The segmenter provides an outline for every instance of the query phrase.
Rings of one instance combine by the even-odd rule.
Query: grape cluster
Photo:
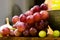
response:
[[[47,4],[41,4],[40,6],[36,5],[31,8],[31,9],[20,15],[21,16],[16,15],[12,17],[13,28],[16,28],[14,30],[10,30],[7,28],[6,28],[2,30],[2,34],[8,36],[6,35],[15,36],[21,36],[30,37],[34,36],[32,37],[38,36],[38,34],[40,30],[44,30],[48,27],[48,23],[47,18],[48,20],[49,15],[47,11],[48,7],[47,9]],[[5,33],[4,34],[4,32],[5,32]]]
[[[47,20],[49,16],[47,10],[48,9],[47,4],[41,4],[40,6],[36,5],[34,6],[29,10],[19,16],[15,15],[14,17],[13,15],[12,21],[14,25],[12,26],[17,29],[16,31],[18,30],[19,32],[18,32],[16,33],[15,31],[15,35],[19,35],[19,34],[20,31],[20,33],[21,35],[19,36],[23,35],[24,36],[37,36],[40,30],[45,30],[48,26],[48,21]]]

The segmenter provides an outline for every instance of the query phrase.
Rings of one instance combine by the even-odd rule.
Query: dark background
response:
[[[28,9],[30,9],[35,5],[39,5],[39,6],[43,3],[44,3],[45,0],[34,0],[34,5],[30,6],[30,8]]]
[[[42,5],[40,4],[44,3],[45,0],[34,0],[36,6],[37,5]]]

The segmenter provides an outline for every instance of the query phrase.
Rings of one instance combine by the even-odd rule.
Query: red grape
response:
[[[22,13],[19,17],[20,21],[22,22],[26,22],[26,16],[23,14]]]
[[[17,29],[21,32],[23,32],[26,28],[26,26],[24,22],[19,22],[18,20],[16,27],[17,25]]]
[[[21,36],[21,32],[17,31],[19,30],[17,28],[14,32],[15,36]]]
[[[44,29],[44,21],[42,19],[37,25],[39,26],[36,26],[37,30],[39,30],[39,31],[43,29]]]
[[[2,31],[2,35],[5,36],[9,35],[10,33],[10,29],[6,27],[7,28],[3,28]]]
[[[30,9],[33,13],[38,12],[40,11],[40,7],[37,5],[34,6],[34,7]]]
[[[48,28],[48,21],[44,21],[44,28]]]
[[[12,22],[15,24],[18,20],[19,22],[19,18],[16,14],[14,17],[13,15]]]
[[[30,27],[31,26],[26,23],[26,29],[27,31]]]
[[[32,36],[36,36],[37,34],[37,30],[35,28],[31,27],[29,31]]]
[[[29,15],[28,17],[27,15],[26,21],[27,19],[27,23],[30,24],[34,23],[34,19],[33,15]]]
[[[47,10],[48,8],[47,4],[44,4],[44,3],[40,5],[40,9],[43,10]]]
[[[29,36],[30,35],[28,30],[25,30],[23,33],[24,36]]]
[[[43,10],[43,11],[40,12],[42,19],[43,20],[47,20],[47,19],[49,16],[48,12]]]
[[[14,36],[14,31],[12,30],[10,30],[10,36]]]
[[[39,12],[37,12],[33,14],[35,22],[36,21],[37,22],[41,20],[41,17]]]
[[[33,12],[29,10],[30,11],[28,11],[24,13],[27,17],[28,16],[33,14]]]

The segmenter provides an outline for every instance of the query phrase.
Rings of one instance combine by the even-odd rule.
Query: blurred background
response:
[[[5,18],[8,17],[9,17],[10,22],[12,17],[12,16],[21,14],[22,13],[23,13],[28,10],[35,5],[39,5],[43,3],[44,3],[45,0],[0,0],[0,26],[4,24],[5,24]]]

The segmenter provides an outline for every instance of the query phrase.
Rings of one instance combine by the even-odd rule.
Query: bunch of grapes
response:
[[[47,8],[47,4],[41,4],[40,6],[38,5],[33,6],[32,8],[19,16],[17,15],[13,16],[12,20],[13,24],[13,27],[17,29],[13,30],[14,31],[9,34],[12,35],[19,36],[23,36],[27,37],[28,35],[28,37],[33,36],[34,36],[34,37],[38,35],[39,31],[42,30],[46,29],[48,27],[48,23],[47,18],[48,20],[49,15],[47,11],[48,7]]]

